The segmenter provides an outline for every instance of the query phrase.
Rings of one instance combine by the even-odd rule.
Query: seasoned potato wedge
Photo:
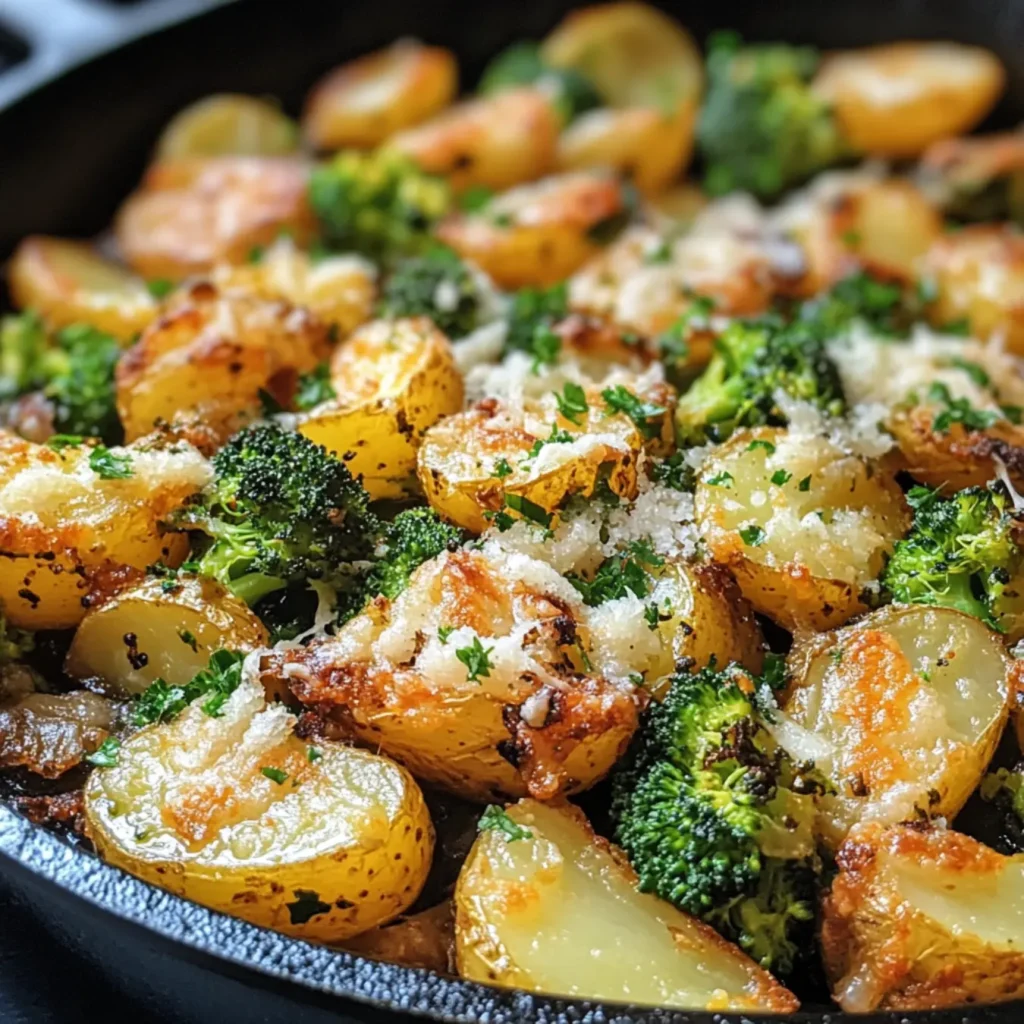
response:
[[[653,896],[638,892],[636,877],[623,852],[595,834],[581,811],[569,804],[544,804],[524,799],[506,812],[523,834],[514,840],[494,828],[482,830],[460,874],[456,892],[456,949],[459,974],[472,980],[529,991],[574,997],[713,1011],[744,1010],[795,1011],[797,999],[743,953],[720,937],[713,929]]]
[[[200,283],[177,296],[166,313],[144,331],[138,342],[124,354],[116,369],[117,406],[128,439],[144,436],[159,423],[168,423],[195,413],[226,436],[260,412],[259,393],[265,391],[286,408],[291,402],[299,375],[311,371],[330,354],[328,327],[311,314],[281,301],[266,300],[240,292],[221,292],[211,284]]]
[[[353,255],[330,256],[314,262],[307,253],[297,248],[291,239],[282,238],[265,250],[258,262],[239,265],[221,264],[212,272],[211,279],[222,290],[247,292],[268,299],[282,299],[296,306],[305,308],[326,324],[335,328],[339,337],[343,338],[372,317],[376,295],[376,270],[370,262]]]
[[[822,938],[825,964],[835,999],[848,1012],[925,1010],[1020,999],[1024,994],[1024,857],[1004,857],[968,836],[937,828],[868,825],[858,828],[838,853],[839,872],[824,903]]]
[[[559,118],[549,98],[540,90],[516,89],[458,104],[429,122],[394,135],[386,145],[411,158],[425,171],[446,177],[457,190],[476,185],[499,190],[539,178],[552,170],[560,125]]]
[[[209,464],[191,447],[180,443],[164,450],[148,445],[111,449],[107,457],[118,477],[103,476],[91,464],[91,448],[70,446],[58,451],[0,432],[0,602],[10,623],[28,629],[55,629],[75,626],[86,613],[82,599],[89,593],[91,574],[119,565],[142,569],[159,561],[176,566],[187,554],[187,539],[182,535],[164,534],[160,524],[176,507],[207,484],[212,474]]]
[[[364,56],[340,66],[320,80],[309,95],[302,120],[304,138],[316,149],[333,150],[348,146],[372,148],[396,132],[423,122],[447,106],[456,94],[458,69],[454,55],[448,50],[424,45],[414,40],[402,39],[385,49]]]
[[[1024,236],[1007,226],[977,225],[946,235],[936,241],[927,255],[924,274],[934,282],[936,297],[928,310],[929,319],[938,327],[963,319],[967,320],[972,335],[978,338],[1001,340],[1009,352],[1024,356]]]
[[[867,607],[861,599],[862,589],[877,578],[892,547],[911,525],[906,505],[896,481],[876,465],[844,451],[825,437],[762,427],[735,435],[704,464],[695,495],[697,521],[712,559],[731,568],[743,594],[758,611],[789,629],[827,629],[841,624]]]
[[[130,341],[157,316],[158,306],[142,280],[125,268],[101,256],[91,247],[82,243],[42,236],[32,236],[22,241],[12,257],[8,269],[8,282],[13,300],[19,308],[37,310],[51,329],[59,329],[77,323],[87,323],[124,341]]]
[[[66,659],[65,672],[81,680],[95,679],[117,692],[138,694],[159,677],[171,685],[183,685],[207,666],[211,654],[217,650],[250,651],[269,643],[265,627],[243,602],[212,579],[183,577],[174,580],[146,579],[119,592],[87,613],[77,630]]]
[[[631,420],[623,414],[609,415],[597,388],[590,388],[586,413],[575,423],[558,412],[551,395],[520,408],[488,398],[471,409],[441,421],[426,434],[416,460],[419,479],[427,499],[438,512],[468,530],[481,533],[496,514],[509,509],[536,521],[550,518],[571,494],[589,496],[603,479],[614,493],[627,499],[636,495],[638,462],[644,449],[644,438]]]
[[[416,571],[408,588],[393,603],[375,602],[330,638],[265,658],[263,679],[274,686],[284,679],[296,697],[320,713],[340,734],[403,762],[417,777],[476,801],[529,794],[544,799],[588,788],[605,775],[625,749],[637,723],[639,698],[629,680],[611,681],[576,667],[573,656],[583,661],[576,643],[586,645],[584,609],[574,588],[550,566],[524,556],[465,550],[441,555]]]
[[[268,245],[285,232],[302,245],[310,240],[316,222],[307,199],[307,161],[296,157],[231,157],[185,158],[160,162],[149,168],[140,190],[130,196],[120,209],[115,224],[116,239],[126,260],[137,272],[148,278],[176,280],[206,272],[219,262],[243,263],[255,248]]]
[[[408,492],[415,476],[417,451],[428,429],[441,419],[463,408],[463,384],[447,338],[426,318],[375,321],[361,328],[336,350],[331,362],[331,379],[337,398],[313,410],[299,425],[300,432],[345,460],[352,473],[362,476],[364,485],[373,498],[399,497]]]
[[[299,135],[297,125],[272,102],[247,95],[233,94],[217,94],[200,99],[179,112],[166,126],[160,137],[156,152],[156,160],[170,160],[193,157],[240,156],[272,157],[292,154],[298,150]]]
[[[854,149],[867,154],[888,157],[913,157],[937,140],[969,132],[991,110],[1005,86],[1005,71],[994,54],[981,48],[945,42],[905,42],[836,53],[825,58],[813,82],[813,89],[831,103],[845,138]]]
[[[101,857],[149,882],[207,906],[290,935],[318,941],[342,941],[398,914],[416,900],[429,868],[433,846],[433,828],[419,787],[403,768],[373,754],[330,741],[317,741],[313,758],[308,745],[293,733],[296,720],[281,704],[266,705],[262,686],[246,677],[216,718],[203,712],[200,699],[171,723],[144,728],[121,745],[117,766],[96,770],[86,784],[85,803],[88,831]]]
[[[952,819],[982,778],[1006,723],[1010,703],[1009,664],[1000,636],[969,615],[948,609],[919,606],[888,606],[830,635],[798,637],[788,661],[792,681],[782,708],[799,729],[807,748],[792,752],[811,757],[834,783],[837,791],[819,798],[818,832],[834,849],[857,821],[891,823],[936,814]]]
[[[437,237],[484,270],[500,287],[511,289],[555,284],[574,272],[601,249],[595,235],[605,225],[612,226],[625,212],[621,182],[603,173],[578,173],[556,176],[513,189],[492,200],[478,213],[456,213],[440,224]]]

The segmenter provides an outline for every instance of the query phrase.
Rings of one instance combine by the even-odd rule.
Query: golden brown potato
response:
[[[637,723],[639,698],[630,683],[583,673],[578,645],[590,642],[579,630],[586,611],[573,587],[550,566],[521,555],[463,550],[444,554],[422,566],[395,602],[377,601],[339,630],[336,636],[264,659],[264,682],[286,681],[296,698],[317,711],[345,738],[353,739],[406,765],[417,777],[476,801],[530,794],[543,799],[588,788],[605,775],[625,749]]]
[[[924,265],[924,275],[934,281],[936,297],[928,310],[928,318],[938,327],[966,318],[973,337],[1000,340],[1009,351],[1017,355],[1024,355],[1024,236],[1008,226],[978,225],[942,237],[931,247]]]
[[[142,185],[121,207],[115,223],[116,239],[127,262],[145,278],[176,280],[207,271],[220,262],[243,263],[255,248],[269,245],[282,234],[290,234],[299,245],[309,242],[315,229],[315,220],[307,198],[308,165],[298,157],[209,157],[171,160],[155,164],[148,171]]]
[[[363,933],[345,942],[343,948],[358,955],[410,967],[415,967],[447,975],[456,975],[454,947],[454,911],[450,900],[424,911],[401,917]]]
[[[887,157],[910,157],[918,155],[936,140],[965,133],[983,119],[998,99],[1005,85],[1005,71],[997,58],[985,49],[946,42],[904,42],[835,53],[824,59],[811,87],[832,105],[842,132],[853,149],[872,155]]]
[[[601,249],[595,235],[602,226],[613,226],[626,213],[621,183],[608,175],[596,173],[574,173],[547,178],[529,185],[521,186],[492,199],[483,210],[472,213],[455,213],[439,225],[437,237],[484,270],[503,289],[554,285],[574,272]]]
[[[284,407],[289,407],[299,375],[310,372],[330,355],[329,329],[310,313],[281,301],[268,301],[241,292],[222,292],[208,283],[192,286],[174,299],[167,312],[145,331],[137,343],[124,354],[116,369],[117,406],[128,439],[139,438],[162,422],[170,423],[190,413],[197,414],[225,437],[260,412],[259,392],[265,391]]]
[[[402,39],[385,49],[364,56],[340,66],[320,80],[309,95],[302,121],[305,138],[316,149],[339,149],[347,146],[370,147],[378,145],[397,131],[417,125],[436,114],[451,102],[457,90],[457,63],[449,50],[424,45],[414,40]]]
[[[266,705],[262,687],[243,671],[243,679],[217,718],[203,712],[201,698],[169,724],[146,727],[121,745],[116,765],[93,772],[86,786],[85,807],[89,834],[102,858],[160,887],[220,911],[298,937],[320,941],[342,941],[400,913],[416,899],[430,866],[434,834],[421,792],[406,770],[374,754],[330,741],[303,742],[292,732],[297,720],[280,704]]]
[[[171,685],[184,685],[207,666],[212,653],[223,648],[247,652],[268,644],[266,628],[246,604],[210,578],[180,577],[175,580],[147,578],[123,590],[87,613],[77,630],[66,659],[65,671],[76,679],[101,681],[105,686],[126,694],[138,694],[159,677]]]
[[[344,459],[353,474],[362,476],[363,484],[373,498],[397,498],[408,492],[415,478],[417,451],[428,430],[439,420],[463,408],[463,385],[448,340],[427,317],[395,320],[379,320],[363,326],[335,351],[329,372],[337,398],[314,409],[299,423],[299,432]]]
[[[23,240],[11,258],[7,273],[12,299],[19,308],[36,310],[50,329],[56,330],[73,324],[86,323],[123,341],[130,341],[157,316],[158,306],[142,280],[125,268],[101,256],[86,244],[43,236],[31,236]]]
[[[299,135],[297,125],[272,102],[247,95],[233,94],[215,94],[196,101],[175,115],[162,132],[155,155],[159,161],[198,157],[237,156],[272,157],[292,154],[298,150]]]
[[[552,169],[560,125],[558,116],[550,101],[540,90],[523,88],[460,103],[425,124],[394,135],[386,145],[412,159],[425,171],[446,177],[457,191],[478,185],[499,190],[542,177]]]
[[[758,611],[790,629],[832,629],[867,608],[861,597],[862,589],[877,579],[893,546],[911,525],[906,505],[896,481],[876,464],[845,452],[826,437],[769,428],[740,431],[714,453],[701,470],[695,497],[697,522],[712,559],[731,568],[743,594]]]
[[[839,872],[824,903],[822,939],[825,964],[835,1000],[848,1012],[932,1010],[947,1007],[1003,1002],[1024,997],[1024,858],[1002,856],[970,837],[938,828],[869,825],[858,828],[838,853]]]
[[[944,608],[894,605],[882,609],[830,635],[798,637],[787,663],[792,677],[782,710],[795,727],[792,738],[783,733],[778,736],[795,756],[808,757],[835,783],[836,792],[820,797],[817,830],[828,845],[835,849],[855,823],[872,821],[889,824],[922,816],[954,817],[983,776],[1006,723],[1010,706],[1009,663],[1000,637],[970,615]]]
[[[495,827],[482,830],[460,874],[456,892],[456,949],[459,974],[472,980],[545,994],[712,1011],[736,1010],[786,1012],[797,1010],[797,999],[743,953],[720,937],[713,929],[652,895],[638,892],[636,876],[622,851],[595,834],[581,811],[569,804],[544,804],[525,799],[507,810],[509,835]]]
[[[159,561],[177,566],[188,551],[187,538],[178,534],[164,534],[161,523],[190,496],[201,490],[213,475],[210,466],[195,449],[183,444],[162,448],[149,444],[112,449],[100,462],[93,462],[97,449],[69,446],[58,451],[0,432],[0,603],[12,625],[32,629],[68,628],[77,624],[86,613],[82,600],[89,592],[91,575],[116,565],[142,569]]]
[[[687,181],[672,186],[647,198],[646,209],[658,222],[665,222],[669,227],[689,228],[700,213],[709,204],[709,197],[697,184]]]

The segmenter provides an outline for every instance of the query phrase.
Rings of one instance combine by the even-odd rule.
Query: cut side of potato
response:
[[[215,909],[296,937],[327,942],[341,941],[392,918],[412,904],[422,887],[433,855],[433,829],[420,789],[404,769],[371,753],[329,741],[303,742],[292,731],[297,720],[281,705],[266,705],[263,688],[243,671],[243,680],[216,718],[204,713],[201,698],[169,724],[147,727],[121,744],[116,765],[93,772],[85,788],[85,807],[89,833],[101,857],[151,883]]]
[[[297,152],[299,139],[298,126],[273,103],[256,97],[236,94],[217,94],[197,101],[179,112],[166,126],[157,145],[156,157],[159,161],[191,157],[238,156],[283,156]]]
[[[450,342],[427,317],[393,320],[380,320],[363,326],[335,350],[329,371],[336,398],[312,410],[299,424],[299,432],[344,460],[352,473],[360,477],[372,498],[397,498],[409,492],[415,479],[417,451],[427,432],[439,420],[460,410],[463,404],[463,382],[454,360]]]
[[[65,663],[65,672],[80,680],[97,680],[117,692],[134,695],[141,692],[159,677],[171,685],[184,685],[207,666],[211,653],[221,649],[247,652],[268,644],[267,630],[247,605],[219,584],[207,578],[181,577],[173,580],[147,579],[120,592],[98,607],[88,612],[76,632]]]
[[[968,836],[937,828],[871,825],[859,827],[837,853],[839,872],[825,901],[822,940],[825,965],[836,1001],[848,1012],[933,1010],[946,1007],[1005,1002],[1024,997],[1024,856],[1004,857]]]
[[[745,955],[704,924],[655,897],[638,891],[636,877],[622,852],[594,834],[582,812],[568,804],[551,805],[525,799],[507,810],[511,831],[518,830],[518,839],[496,829],[482,830],[460,874],[456,892],[456,949],[459,974],[472,980],[539,993],[686,1009],[791,1012],[799,1007],[795,997]]]
[[[818,831],[834,849],[855,823],[873,821],[888,824],[923,816],[954,817],[982,778],[1008,719],[1010,694],[1009,663],[1000,637],[971,616],[945,608],[894,605],[880,610],[832,635],[799,637],[788,659],[792,680],[782,709],[796,727],[790,739],[800,747],[794,750],[783,733],[779,738],[794,756],[809,758],[833,781],[837,791],[819,798]]]
[[[909,513],[897,482],[871,462],[847,453],[826,437],[766,427],[737,433],[704,464],[695,494],[697,522],[712,558],[732,569],[742,592],[757,610],[789,629],[829,629],[868,609],[861,598],[862,589],[877,579],[894,544],[910,526]]]
[[[332,150],[347,147],[373,147],[383,142],[394,133],[425,121],[448,105],[456,95],[458,70],[454,55],[446,49],[426,46],[414,40],[403,39],[380,51],[363,56],[332,71],[315,86],[308,99],[302,121],[305,138],[316,149]]]

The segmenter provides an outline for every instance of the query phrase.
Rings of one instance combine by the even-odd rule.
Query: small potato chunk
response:
[[[330,722],[340,735],[401,761],[419,778],[477,802],[529,794],[541,800],[586,789],[602,778],[622,755],[637,724],[639,696],[627,679],[612,681],[584,669],[581,652],[590,644],[584,608],[575,589],[550,566],[528,557],[493,551],[461,551],[444,554],[420,567],[408,587],[394,602],[375,601],[331,637],[264,659],[263,683],[276,686],[284,682],[296,697]]]
[[[308,164],[299,157],[230,157],[184,158],[157,163],[149,169],[141,187],[122,205],[115,223],[116,239],[127,262],[145,278],[177,281],[207,271],[220,262],[244,263],[254,248],[268,246],[283,233],[290,234],[301,246],[309,241],[315,229],[315,219],[307,199]]]
[[[297,125],[272,102],[247,95],[220,94],[209,96],[190,105],[174,116],[161,135],[156,152],[157,161],[193,157],[240,156],[273,157],[295,153],[298,148],[299,135]]]
[[[559,118],[549,98],[542,91],[523,88],[460,103],[423,125],[398,133],[389,140],[388,147],[411,158],[426,172],[444,176],[457,191],[478,185],[500,190],[540,178],[552,169],[560,126]]]
[[[966,318],[971,332],[976,338],[1001,340],[1008,351],[1019,356],[1024,355],[1024,236],[1007,226],[977,225],[940,237],[928,252],[923,273],[934,282],[936,298],[927,311],[929,319],[938,327]]]
[[[626,212],[620,181],[602,173],[577,173],[552,177],[505,192],[477,213],[456,213],[440,224],[437,237],[481,268],[501,287],[509,289],[554,285],[567,277],[601,249],[593,233],[603,225],[612,225]]]
[[[116,369],[117,406],[128,439],[142,437],[160,423],[170,423],[195,413],[225,437],[259,413],[259,394],[265,390],[285,408],[292,402],[298,376],[311,371],[330,355],[329,329],[310,313],[281,301],[269,301],[239,292],[223,292],[204,282],[178,295],[166,313],[144,332],[137,343],[124,354]]]
[[[654,896],[638,892],[636,876],[622,851],[595,834],[581,811],[569,804],[548,805],[525,799],[505,812],[523,834],[514,839],[495,829],[482,830],[460,874],[456,890],[456,951],[459,974],[471,980],[539,993],[687,1009],[792,1012],[799,1006],[796,997],[708,926]]]
[[[336,350],[331,362],[331,379],[337,398],[316,408],[299,425],[300,432],[344,460],[353,474],[362,476],[363,484],[373,498],[397,498],[408,492],[415,476],[417,451],[428,429],[439,420],[463,408],[463,381],[455,364],[450,343],[427,317],[394,320],[377,320],[361,328]]]
[[[37,310],[51,329],[58,330],[71,324],[86,323],[123,341],[130,341],[157,316],[158,306],[142,280],[125,268],[101,256],[89,245],[45,236],[32,236],[22,241],[12,257],[8,269],[8,281],[13,301],[20,308]]]
[[[267,249],[258,262],[239,265],[221,264],[213,272],[211,279],[222,290],[247,292],[268,299],[282,299],[296,306],[307,309],[326,324],[335,328],[340,338],[344,338],[359,326],[372,318],[376,293],[376,270],[373,264],[356,255],[330,256],[315,262],[290,239],[283,237]]]
[[[302,121],[304,137],[314,149],[333,150],[349,146],[370,148],[380,144],[397,131],[417,125],[436,114],[451,102],[456,93],[458,72],[455,58],[449,50],[424,45],[414,40],[402,39],[385,48],[340,66],[319,81],[308,98]]]
[[[139,694],[159,677],[171,685],[184,685],[208,665],[211,654],[218,650],[249,651],[268,644],[267,630],[247,605],[215,581],[204,578],[182,577],[175,581],[148,578],[114,595],[111,599],[88,612],[76,632],[65,663],[65,672],[80,680],[99,680],[106,686],[129,695]]]
[[[899,486],[879,466],[845,452],[825,437],[760,427],[736,434],[707,461],[700,475],[695,496],[697,523],[713,560],[731,568],[743,594],[756,609],[790,630],[834,628],[868,607],[861,600],[862,589],[878,577],[895,542],[908,530],[911,521]]]
[[[90,466],[90,447],[68,447],[58,451],[0,432],[0,602],[11,625],[31,629],[57,629],[74,627],[87,613],[82,600],[90,591],[90,577],[98,571],[124,565],[142,569],[159,561],[176,566],[185,556],[189,545],[184,535],[162,533],[161,523],[179,506],[208,483],[213,473],[207,461],[192,447],[182,442],[161,450],[155,443],[110,449],[106,464],[127,475],[113,478],[103,476]]]
[[[813,89],[831,104],[847,142],[856,150],[875,156],[903,158],[916,156],[937,140],[969,132],[991,110],[1005,86],[1005,72],[997,57],[985,49],[946,42],[904,42],[836,53],[825,58],[813,82]]]
[[[836,848],[854,824],[865,820],[890,824],[923,815],[953,818],[982,778],[1010,713],[1009,664],[1001,637],[967,614],[943,608],[896,605],[881,609],[831,635],[798,638],[788,660],[793,679],[782,708],[801,733],[806,747],[792,753],[811,757],[836,786],[836,793],[820,796],[817,830],[829,847]]]
[[[825,901],[822,940],[825,965],[836,1001],[848,1013],[930,1010],[1009,1001],[1024,997],[1024,858],[1003,856],[968,836],[937,828],[868,825],[858,828],[838,853],[839,872]]]
[[[590,496],[602,479],[616,495],[629,499],[636,495],[638,462],[644,449],[644,437],[625,414],[609,414],[597,387],[586,388],[588,409],[573,422],[558,412],[551,393],[539,401],[527,401],[521,409],[495,399],[485,399],[473,408],[441,421],[425,435],[417,460],[417,473],[428,502],[442,515],[471,532],[482,533],[497,512],[515,513],[534,521],[551,520],[570,495]]]
[[[117,765],[92,772],[84,793],[88,831],[101,858],[151,883],[217,910],[296,937],[323,942],[342,941],[397,915],[415,900],[427,876],[433,848],[433,829],[421,792],[405,769],[373,754],[330,741],[316,741],[317,757],[309,757],[310,746],[293,733],[296,719],[280,704],[267,705],[260,683],[245,677],[217,718],[205,714],[198,700],[170,724],[147,727],[122,744]]]

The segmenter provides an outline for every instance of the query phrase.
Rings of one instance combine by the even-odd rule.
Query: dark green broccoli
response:
[[[398,259],[423,252],[431,246],[431,229],[448,210],[451,202],[450,190],[444,180],[424,173],[409,159],[397,153],[385,151],[367,153],[341,152],[333,161],[316,169],[310,179],[310,201],[319,221],[324,242],[333,249],[357,252],[386,265],[393,265]]]
[[[832,416],[844,412],[845,403],[838,371],[826,352],[825,342],[813,325],[798,320],[788,325],[769,315],[755,321],[733,321],[716,340],[714,355],[701,375],[679,401],[676,414],[676,424],[681,443],[692,445],[724,441],[738,427],[761,425],[785,425],[786,420],[777,403],[777,394],[781,391],[795,399],[810,402]]]
[[[1024,852],[1024,760],[1011,769],[1003,768],[987,774],[982,780],[978,791],[982,799],[992,804],[1001,815],[999,841],[996,845],[1001,847],[1003,852],[1009,855]]]
[[[809,87],[820,57],[815,49],[777,44],[745,45],[735,33],[718,33],[710,39],[707,63],[708,89],[698,124],[697,141],[705,162],[705,187],[716,196],[740,189],[768,199],[783,189],[842,159],[848,151],[829,105]]]
[[[914,512],[913,527],[906,538],[897,542],[882,577],[883,584],[896,602],[941,606],[957,609],[980,619],[993,629],[1005,631],[1005,619],[1011,614],[1007,604],[1019,595],[1024,558],[1019,542],[1024,536],[1024,524],[1001,484],[986,488],[975,487],[961,491],[943,500],[936,491],[921,487],[912,488],[906,497]]]
[[[341,461],[301,435],[265,423],[239,431],[213,459],[215,479],[199,501],[188,506],[179,518],[181,524],[207,535],[197,550],[199,573],[218,579],[250,604],[293,583],[320,581],[338,589],[349,585],[353,577],[350,563],[370,558],[379,530],[378,518],[369,510],[369,496]]]
[[[813,792],[824,788],[811,766],[796,766],[771,738],[758,707],[762,690],[735,664],[719,672],[713,664],[695,674],[677,673],[663,702],[652,705],[626,758],[613,777],[612,815],[616,825],[616,837],[634,865],[642,891],[654,893],[707,922],[765,966],[782,974],[790,972],[799,956],[799,943],[813,918],[815,871],[811,830],[814,814]]]
[[[479,281],[454,251],[441,246],[435,246],[423,255],[402,260],[386,280],[379,308],[380,315],[386,317],[429,316],[448,337],[459,338],[471,333],[483,321],[482,306],[484,299]]]
[[[510,46],[491,60],[484,72],[478,90],[485,95],[532,84],[550,96],[563,122],[567,124],[584,112],[603,106],[604,101],[589,78],[576,69],[553,67],[545,62],[536,43],[522,42]]]

